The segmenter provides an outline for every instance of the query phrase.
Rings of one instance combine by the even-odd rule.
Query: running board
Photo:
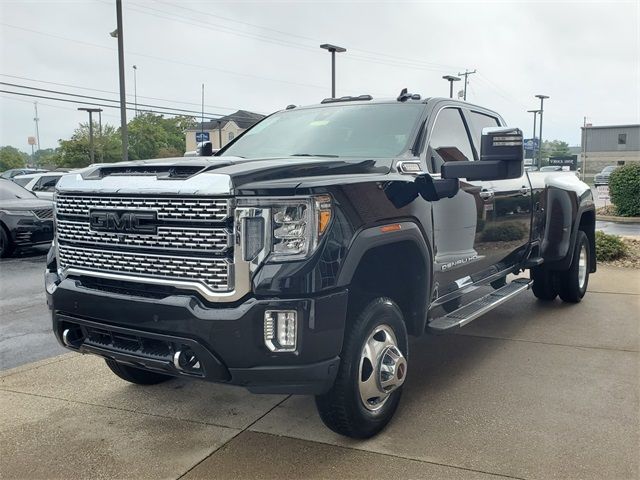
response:
[[[531,279],[519,278],[511,282],[505,286],[490,293],[442,317],[434,319],[428,323],[428,328],[435,333],[443,333],[456,328],[463,326],[491,310],[530,288],[532,283]]]

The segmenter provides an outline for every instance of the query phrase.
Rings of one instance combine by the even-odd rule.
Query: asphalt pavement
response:
[[[65,352],[52,335],[50,315],[45,301],[43,273],[48,246],[18,252],[17,257],[0,260],[0,370],[11,368],[27,363],[57,355]]]

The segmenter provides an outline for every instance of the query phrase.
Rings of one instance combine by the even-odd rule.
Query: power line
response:
[[[246,38],[255,39],[268,43],[291,48],[317,53],[317,46],[311,46],[294,43],[290,41],[275,38],[260,34],[254,34],[246,32],[242,32],[226,26],[213,24],[162,10],[157,9],[144,5],[136,4],[127,6],[128,9],[140,13],[176,22],[194,26],[208,30],[217,30],[226,33]],[[350,54],[346,59],[379,64],[384,65],[397,66],[421,70],[436,71],[441,71],[449,67],[443,65],[433,64],[430,65],[426,63],[414,60],[408,60],[401,59],[388,55],[390,59],[386,60],[359,55]],[[206,13],[195,9],[195,11],[206,15]],[[179,8],[186,9],[186,7],[177,7]]]
[[[143,57],[162,62],[209,70],[250,78],[261,80],[265,80],[280,83],[308,88],[313,88],[325,90],[326,86],[304,83],[294,82],[251,74],[244,73],[213,67],[209,65],[197,64],[173,59],[169,59],[141,53],[136,52],[126,51],[128,55]],[[62,40],[111,51],[115,51],[115,48],[105,46],[58,35],[0,22],[1,25],[19,30]]]
[[[29,81],[32,82],[72,88],[89,91],[112,94],[117,94],[118,92],[81,86],[67,83],[53,82],[27,77],[1,73],[0,76],[16,79]],[[143,98],[151,100],[157,100],[165,102],[189,105],[201,106],[201,103],[167,99],[156,97],[138,95],[138,98]],[[237,108],[206,104],[205,107],[225,109],[228,110],[237,110]],[[131,94],[127,94],[128,98],[132,96]],[[260,114],[265,112],[256,112]]]
[[[119,103],[119,100],[72,93],[55,90],[40,88],[5,82],[0,82],[0,85],[37,91],[42,92],[93,100]],[[175,110],[174,116],[182,113],[189,114],[192,116],[200,115],[200,112],[195,110],[189,110],[157,105],[145,104],[137,104],[142,107],[146,107],[154,109]],[[220,117],[228,116],[226,114],[205,112],[207,116]],[[249,118],[253,119],[254,117],[247,115],[239,114],[234,117],[241,118]],[[127,105],[135,104],[132,102],[126,102]]]
[[[318,43],[322,43],[321,40],[268,27],[238,20],[204,11],[186,7],[183,5],[177,5],[173,3],[159,0],[153,0],[157,3],[162,4],[183,10],[195,13],[199,16],[203,15],[231,22],[277,33],[281,35],[305,40],[315,43],[307,48],[316,50]],[[350,52],[356,51],[377,57],[386,57],[395,63],[404,62],[428,68],[439,69],[457,69],[459,67],[403,57],[354,47],[349,47]],[[136,4],[136,6],[150,9],[151,7],[144,5]],[[228,27],[223,26],[222,28],[233,30]],[[358,58],[366,59],[366,57],[359,56]],[[162,10],[153,9],[157,12]]]
[[[102,107],[119,109],[121,107],[119,105],[107,104],[103,104],[95,102],[88,102],[77,100],[59,98],[48,96],[19,92],[5,90],[1,89],[0,93],[3,93],[33,98],[38,98],[57,101],[76,104],[98,106]],[[174,112],[169,112],[158,109],[153,109],[148,111],[152,113],[168,115],[174,116],[178,115]],[[134,110],[134,107],[126,106],[126,110]]]
[[[75,108],[66,107],[61,105],[55,105],[47,103],[41,102],[39,100],[38,105],[43,106],[77,112],[77,109]],[[21,98],[17,98],[10,96],[4,95],[0,95],[1,99],[21,102],[30,104],[31,105],[33,104],[32,100],[25,99]],[[115,115],[103,114],[103,116],[114,118],[120,118]],[[58,100],[60,99],[55,99]]]

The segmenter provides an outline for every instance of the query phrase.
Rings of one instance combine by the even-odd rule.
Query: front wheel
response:
[[[408,337],[403,317],[399,307],[388,298],[377,298],[367,305],[360,313],[355,321],[348,326],[341,355],[341,361],[335,383],[328,393],[316,396],[316,405],[321,418],[327,427],[339,434],[354,438],[369,438],[381,431],[390,421],[398,406],[407,372]]]

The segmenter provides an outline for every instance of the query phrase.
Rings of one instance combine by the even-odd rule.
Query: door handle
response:
[[[480,195],[481,198],[485,200],[489,200],[493,198],[495,196],[495,192],[493,190],[485,189],[487,190],[482,190],[479,195]]]

